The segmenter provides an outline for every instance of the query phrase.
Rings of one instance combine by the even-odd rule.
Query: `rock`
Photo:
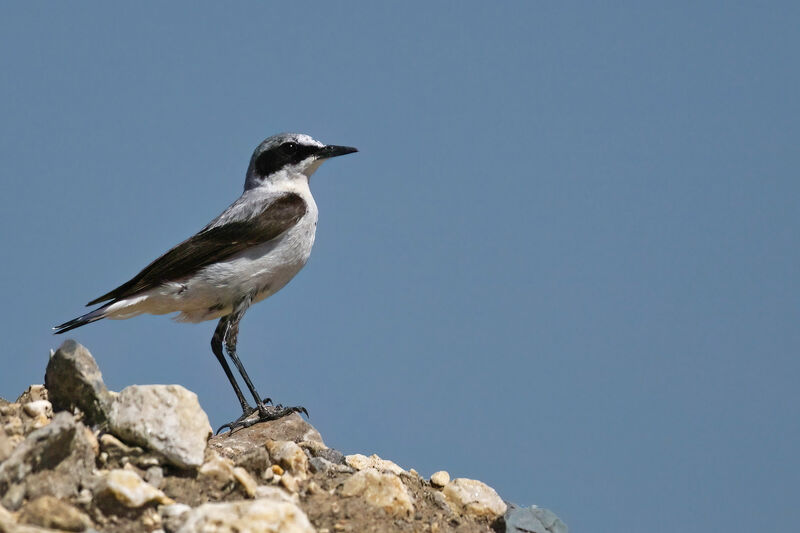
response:
[[[181,468],[193,468],[202,465],[207,440],[212,430],[207,416],[200,406],[196,395],[179,385],[144,385],[127,387],[121,391],[114,401],[109,412],[109,423],[112,433],[124,440],[137,444],[159,453],[169,462]]]
[[[281,475],[279,481],[284,488],[291,493],[297,493],[299,490],[299,482],[297,477],[288,473],[284,473],[286,474]]]
[[[76,496],[82,486],[91,484],[96,452],[96,441],[90,431],[68,413],[58,413],[51,423],[30,433],[26,439],[16,447],[7,459],[0,466],[0,494],[4,494],[2,504],[13,510],[21,504],[20,496],[31,499],[45,495],[51,495],[62,499]]]
[[[295,504],[283,501],[276,501],[268,499],[260,499],[252,501],[242,501],[222,503],[207,503],[200,506],[187,513],[186,519],[178,533],[291,533],[314,533],[314,529],[303,511]]]
[[[233,475],[242,487],[247,495],[251,498],[255,497],[257,487],[257,483],[249,473],[243,467],[235,467],[233,470]]]
[[[235,459],[235,466],[245,468],[249,473],[257,478],[262,477],[269,469],[269,475],[272,475],[270,467],[272,463],[268,452],[265,447],[258,447],[246,452]]]
[[[334,464],[339,465],[345,465],[346,461],[345,456],[339,451],[335,449],[331,448],[326,448],[322,450],[313,450],[313,456],[322,458]]]
[[[78,509],[67,503],[52,496],[42,496],[26,504],[19,513],[17,519],[19,523],[39,526],[47,528],[73,532],[81,532],[92,526],[91,521],[88,516]]]
[[[431,476],[430,480],[432,485],[436,487],[443,487],[447,485],[450,481],[450,476],[448,472],[444,471],[438,471]]]
[[[159,466],[153,466],[149,467],[146,471],[145,476],[145,481],[149,484],[156,488],[160,489],[163,485],[164,481],[164,473],[163,469]]]
[[[39,417],[52,418],[53,411],[52,408],[52,404],[47,400],[38,400],[23,404],[23,411],[29,416],[34,418]]]
[[[83,412],[87,423],[91,425],[100,424],[106,421],[108,412],[114,395],[109,392],[102,380],[102,376],[96,362],[87,349],[73,340],[66,340],[51,357],[46,368],[45,379],[45,385],[48,391],[48,398],[56,411],[66,410],[72,412],[76,407]]]
[[[485,517],[494,518],[506,513],[507,506],[498,495],[495,490],[480,481],[463,478],[457,478],[444,486],[443,493],[448,503],[455,511],[477,517]]]
[[[327,472],[344,473],[352,473],[356,470],[345,464],[333,463],[323,457],[314,457],[309,460],[309,464],[311,471],[316,472],[329,473]]]
[[[308,458],[302,448],[292,441],[284,441],[267,440],[266,447],[272,461],[279,464],[297,478],[304,479],[308,477]]]
[[[534,506],[527,508],[521,508],[511,503],[504,517],[507,533],[568,533],[568,529],[565,523],[560,520],[552,511]]]
[[[370,505],[384,509],[388,513],[394,516],[403,517],[410,515],[414,510],[412,498],[405,486],[397,475],[389,472],[383,473],[371,468],[367,468],[354,474],[346,480],[341,489],[342,496],[360,496]]]
[[[275,420],[257,423],[248,428],[237,429],[234,433],[228,432],[209,438],[208,446],[224,456],[234,460],[246,453],[257,448],[263,448],[267,440],[286,441],[292,441],[296,443],[307,443],[316,448],[324,448],[325,446],[318,431],[300,416],[296,413]]]
[[[48,400],[49,396],[48,391],[44,385],[40,384],[35,384],[29,386],[17,399],[14,403],[23,404],[39,401]]]
[[[213,479],[219,484],[224,485],[233,481],[234,477],[234,464],[231,459],[220,456],[217,452],[210,450],[208,459],[203,464],[198,471],[199,475]]]
[[[95,489],[95,499],[108,501],[112,499],[129,508],[138,508],[146,504],[154,502],[164,504],[175,503],[161,491],[147,483],[133,471],[120,469],[116,469],[107,472],[102,478]]]
[[[390,472],[398,475],[403,474],[407,474],[409,473],[393,462],[388,460],[381,459],[378,455],[374,454],[369,457],[359,454],[345,456],[346,463],[357,470],[363,470],[369,468],[375,469],[384,472]]]
[[[295,493],[291,494],[280,488],[272,486],[261,485],[256,488],[256,498],[260,499],[264,498],[279,501],[297,504],[299,501],[299,496]]]

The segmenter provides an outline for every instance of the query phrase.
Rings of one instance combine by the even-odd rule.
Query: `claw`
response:
[[[260,422],[267,421],[276,420],[295,412],[304,414],[308,419],[309,415],[307,409],[301,406],[284,407],[281,403],[270,407],[266,406],[267,399],[257,407],[245,412],[237,419],[222,426],[217,430],[216,434],[219,434],[223,429],[228,428],[230,433],[241,428],[246,428]],[[251,416],[255,414],[258,416]]]

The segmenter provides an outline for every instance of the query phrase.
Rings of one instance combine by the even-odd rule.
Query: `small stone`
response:
[[[281,476],[280,482],[282,486],[292,493],[297,493],[299,490],[299,485],[297,477],[289,473],[285,473],[285,474]]]
[[[171,503],[173,504],[162,505],[158,506],[158,510],[160,515],[164,518],[170,518],[180,516],[185,513],[191,510],[191,507],[188,505],[180,503]]]
[[[326,473],[330,471],[341,473],[352,473],[356,471],[353,468],[345,464],[335,464],[322,457],[314,457],[309,460],[310,469],[314,472],[319,472]]]
[[[209,457],[199,469],[199,475],[211,478],[222,484],[226,484],[230,482],[234,479],[234,468],[233,461],[227,458],[222,457],[216,452],[210,449]]]
[[[23,404],[23,411],[29,416],[34,418],[38,417],[51,418],[53,414],[52,405],[48,400],[38,400]]]
[[[112,432],[119,437],[157,452],[172,464],[181,468],[193,468],[202,465],[207,440],[212,431],[206,414],[199,405],[196,394],[178,385],[135,385],[127,387],[121,391],[113,403],[109,413],[109,424]]]
[[[334,464],[341,465],[346,464],[345,456],[339,451],[335,449],[330,448],[326,448],[322,450],[315,450],[313,454],[315,457],[319,457],[324,459]]]
[[[450,481],[450,474],[446,471],[438,471],[431,476],[430,480],[432,485],[436,487],[443,487],[447,485]]]
[[[212,532],[217,533],[251,532],[270,533],[314,533],[314,529],[303,511],[296,505],[292,503],[267,499],[259,499],[252,501],[240,501],[220,503],[206,503],[190,511],[178,533]]]
[[[413,501],[407,489],[398,476],[389,472],[383,473],[371,468],[367,468],[354,474],[346,480],[342,487],[341,494],[346,497],[351,496],[360,496],[370,505],[384,509],[387,513],[397,516],[407,516],[413,512]]]
[[[107,414],[114,395],[108,390],[103,382],[101,374],[96,362],[87,349],[73,340],[66,340],[49,360],[45,375],[45,385],[48,390],[48,398],[52,403],[54,410],[59,411],[65,410],[71,412],[77,407],[84,413],[86,422],[91,425],[100,424],[107,420]]]
[[[112,497],[121,504],[129,508],[137,508],[152,502],[164,504],[175,503],[161,491],[148,484],[134,472],[121,469],[115,469],[106,473],[99,483],[95,491],[95,496],[101,498]]]
[[[19,513],[17,519],[19,523],[72,532],[82,532],[92,525],[88,516],[75,507],[52,496],[42,496],[26,504]]]
[[[257,483],[249,473],[243,467],[233,467],[233,475],[245,491],[248,497],[252,498],[256,495]]]
[[[257,487],[255,497],[259,499],[263,498],[286,502],[295,504],[299,504],[299,498],[297,494],[291,494],[291,495],[284,490],[278,487],[261,485]]]
[[[345,456],[346,463],[357,470],[362,470],[370,468],[383,472],[390,472],[397,475],[409,473],[407,472],[392,461],[381,459],[378,455],[374,454],[369,457],[360,454],[359,454]]]
[[[304,479],[308,476],[308,458],[302,448],[292,441],[281,441],[267,440],[266,446],[272,460],[277,463],[297,477]]]
[[[282,475],[284,472],[284,470],[280,465],[274,464],[270,467],[275,475]]]
[[[163,486],[164,480],[164,476],[163,469],[159,466],[150,466],[147,470],[145,474],[145,481],[152,486],[159,489]]]
[[[493,518],[502,515],[506,512],[507,506],[493,488],[479,481],[465,478],[456,478],[444,487],[443,494],[452,508],[456,511],[476,517],[486,517]]]

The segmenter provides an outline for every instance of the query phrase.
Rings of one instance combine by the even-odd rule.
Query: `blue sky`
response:
[[[265,137],[281,131],[303,131],[327,143],[358,146],[360,153],[326,163],[311,181],[321,216],[310,263],[284,291],[249,310],[241,326],[240,355],[261,392],[285,404],[304,404],[329,445],[348,453],[376,453],[427,475],[439,469],[488,482],[507,500],[551,508],[575,531],[632,532],[791,530],[800,518],[794,495],[800,482],[799,297],[800,244],[798,6],[787,2],[758,7],[740,3],[597,3],[484,2],[238,3],[190,3],[5,4],[0,10],[0,155],[2,159],[3,347],[0,396],[15,397],[28,383],[41,382],[48,351],[63,341],[48,329],[83,312],[82,304],[125,281],[162,252],[201,228],[239,195],[251,150]],[[144,383],[179,383],[196,392],[215,426],[237,416],[238,404],[208,345],[215,324],[182,325],[160,316],[102,322],[70,332],[95,355],[111,389]]]

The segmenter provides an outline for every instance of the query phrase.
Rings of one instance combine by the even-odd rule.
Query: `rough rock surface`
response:
[[[209,438],[210,425],[193,394],[178,386],[130,387],[120,394],[105,389],[98,368],[88,351],[76,343],[65,343],[48,365],[49,379],[58,392],[54,395],[42,385],[32,385],[13,402],[0,399],[0,533],[40,533],[70,531],[127,533],[226,532],[401,532],[566,533],[566,526],[546,509],[507,506],[492,489],[479,481],[462,479],[448,480],[445,472],[438,472],[428,481],[411,468],[407,470],[376,455],[345,455],[326,446],[318,432],[297,414]],[[190,426],[178,443],[165,444],[170,437]],[[51,380],[56,378],[75,385],[61,388]]]
[[[255,501],[245,501],[222,503],[207,503],[189,512],[185,522],[178,532],[183,533],[211,532],[220,533],[315,533],[314,529],[303,511],[294,504],[266,499],[260,499]]]
[[[111,407],[108,418],[111,431],[124,440],[135,443],[162,454],[171,464],[183,468],[197,467],[202,464],[207,441],[212,431],[207,415],[200,406],[196,394],[178,385],[135,385],[124,388],[115,399]]]
[[[485,517],[494,518],[504,514],[507,508],[506,504],[499,496],[494,489],[479,481],[465,478],[458,478],[453,480],[444,487],[443,493],[448,503],[456,510],[477,517]]]
[[[414,510],[412,498],[399,476],[389,472],[383,473],[373,469],[367,469],[357,472],[351,476],[344,483],[341,490],[341,494],[346,497],[361,496],[368,504],[382,509],[391,515],[400,517],[409,516]]]
[[[52,356],[48,363],[45,374],[45,386],[48,391],[50,401],[57,410],[64,410],[71,411],[75,408],[81,409],[88,424],[97,424],[105,422],[113,397],[106,387],[102,379],[102,375],[96,362],[87,349],[73,340],[66,340]]]

